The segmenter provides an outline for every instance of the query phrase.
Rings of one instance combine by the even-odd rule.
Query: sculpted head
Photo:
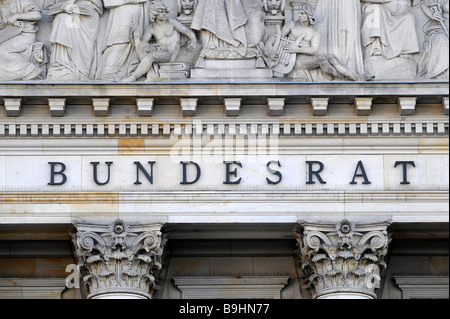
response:
[[[311,25],[314,25],[315,21],[314,15],[315,11],[314,7],[311,4],[307,3],[301,3],[299,6],[299,21],[302,22],[307,22]]]
[[[198,1],[196,0],[178,0],[178,12],[179,14],[182,13],[187,16],[191,15],[194,11],[197,5]]]
[[[149,12],[150,20],[151,22],[155,22],[156,20],[163,21],[166,19],[166,15],[169,11],[166,5],[160,0],[155,0],[150,3],[149,8]]]
[[[285,0],[264,0],[264,6],[265,10],[273,15],[277,15],[280,12],[284,11],[285,7]]]

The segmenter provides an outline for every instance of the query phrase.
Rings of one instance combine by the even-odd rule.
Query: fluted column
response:
[[[390,242],[390,235],[388,231],[391,222],[355,223],[345,220],[336,223],[300,221],[298,230],[296,231],[298,252],[301,262],[301,268],[310,286],[314,299],[376,299],[375,289],[380,288],[381,276],[387,267],[384,259],[388,251],[388,246]]]
[[[162,257],[166,240],[166,236],[161,231],[163,224],[129,224],[119,219],[111,223],[74,222],[74,228],[72,234],[72,239],[79,262],[81,276],[87,290],[89,299],[151,299],[156,286],[156,281],[162,267]]]

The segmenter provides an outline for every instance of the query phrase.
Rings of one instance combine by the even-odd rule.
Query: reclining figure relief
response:
[[[197,45],[197,40],[194,32],[186,27],[181,23],[174,19],[168,19],[166,15],[169,12],[167,6],[161,1],[152,1],[149,7],[150,24],[145,30],[143,37],[140,36],[136,23],[132,23],[131,28],[132,42],[139,55],[140,64],[130,77],[123,79],[123,82],[133,82],[146,75],[147,77],[146,81],[155,81],[159,76],[159,63],[165,63],[174,62],[180,48],[180,43],[181,35],[187,36],[190,40],[187,46],[188,50],[194,49]]]

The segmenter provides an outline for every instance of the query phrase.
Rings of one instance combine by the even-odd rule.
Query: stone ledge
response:
[[[182,97],[221,96],[235,97],[250,96],[270,96],[274,97],[293,96],[397,96],[448,96],[448,81],[409,82],[292,82],[279,81],[251,82],[196,82],[192,81],[159,83],[135,83],[131,84],[94,82],[76,83],[51,83],[39,81],[33,82],[20,82],[0,83],[0,97],[64,97],[77,97],[81,96],[110,97],[130,96],[143,97],[178,96]]]

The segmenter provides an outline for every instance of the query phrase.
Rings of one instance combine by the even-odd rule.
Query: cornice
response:
[[[333,96],[346,96],[350,95],[369,96],[399,96],[403,95],[410,96],[418,95],[429,96],[436,95],[449,96],[449,81],[428,81],[418,82],[414,81],[398,82],[302,82],[273,80],[272,81],[237,82],[221,81],[177,81],[153,83],[135,83],[131,84],[95,82],[65,83],[57,82],[52,83],[39,81],[31,82],[0,82],[0,97],[15,97],[38,96],[48,97],[93,96],[111,97],[126,96],[156,97],[163,96],[184,96],[188,97],[199,96],[320,96],[328,95]]]

